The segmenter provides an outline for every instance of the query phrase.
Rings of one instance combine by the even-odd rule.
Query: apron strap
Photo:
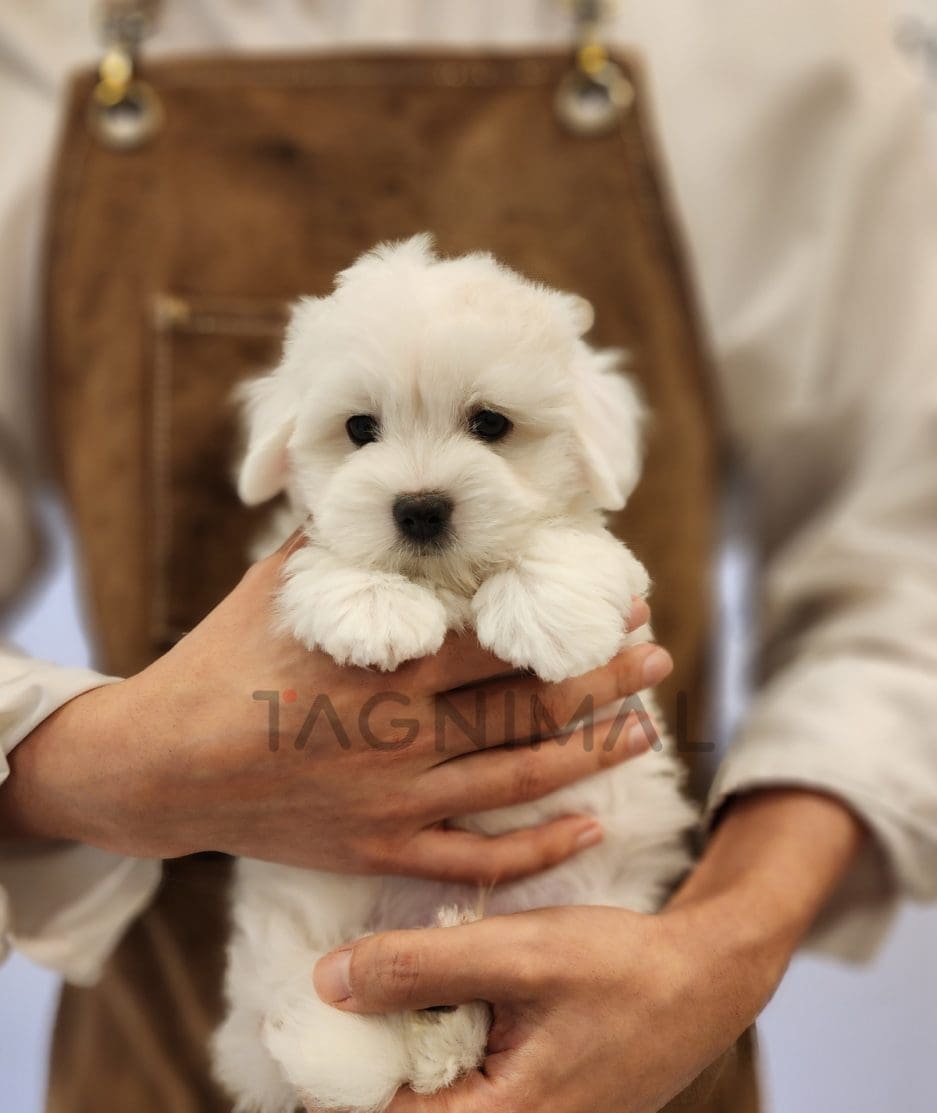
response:
[[[612,132],[632,105],[635,97],[634,89],[621,67],[610,58],[607,46],[607,25],[617,5],[616,0],[566,0],[572,10],[576,45],[574,66],[558,86],[555,102],[555,111],[560,122],[572,133],[584,137],[594,137]]]
[[[154,32],[160,14],[161,0],[101,0],[96,10],[104,53],[98,68],[99,77],[89,107],[89,126],[103,145],[118,150],[135,150],[156,134],[162,122],[162,107],[152,87],[136,75],[142,43]],[[634,101],[634,89],[621,67],[610,58],[606,44],[607,24],[616,6],[616,0],[565,0],[572,14],[575,43],[575,65],[558,85],[554,105],[557,118],[571,133],[586,138],[604,135],[616,129]]]
[[[151,86],[137,77],[135,72],[142,43],[152,34],[157,22],[161,5],[160,0],[101,0],[95,11],[104,53],[98,68],[99,79],[94,89],[89,107],[88,123],[93,132],[105,146],[120,150],[128,150],[138,148],[158,130],[162,119],[160,103]]]

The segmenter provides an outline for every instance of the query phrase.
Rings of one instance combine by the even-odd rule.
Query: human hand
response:
[[[446,828],[446,821],[472,812],[532,800],[641,751],[628,743],[628,724],[597,726],[591,749],[575,734],[563,744],[503,746],[537,734],[531,698],[557,723],[567,724],[588,696],[597,707],[660,681],[672,667],[665,651],[647,644],[626,650],[605,667],[575,680],[552,685],[514,674],[467,636],[449,638],[437,656],[407,663],[391,675],[337,666],[330,658],[271,632],[271,606],[288,547],[254,566],[226,599],[172,650],[134,678],[80,695],[51,716],[13,752],[13,774],[0,792],[0,826],[8,834],[72,839],[138,857],[169,857],[209,849],[303,866],[350,872],[392,872],[487,884],[544,869],[602,838],[594,819],[568,816],[532,829],[491,838]],[[482,708],[482,728],[477,737],[452,725],[454,715],[474,724]],[[647,607],[636,600],[631,625],[647,622]],[[507,699],[513,700],[513,726],[508,724]],[[271,732],[271,708],[279,719]]]
[[[319,961],[313,974],[319,995],[342,1010],[372,1013],[484,1000],[492,1004],[494,1018],[484,1070],[429,1098],[401,1089],[387,1113],[518,1113],[547,1108],[560,1113],[654,1113],[684,1089],[750,1025],[773,993],[796,945],[857,850],[861,836],[860,824],[839,804],[822,796],[792,790],[760,793],[744,799],[727,814],[699,868],[664,911],[653,917],[605,907],[554,908],[479,921],[462,927],[388,933],[366,938]]]
[[[687,1085],[744,1030],[766,1000],[774,979],[767,964],[732,966],[721,948],[714,953],[690,928],[686,917],[648,916],[605,907],[562,907],[487,919],[463,927],[396,933],[365,939],[354,948],[350,972],[351,997],[338,1007],[364,1012],[391,1011],[482,999],[492,1004],[494,1017],[483,1072],[474,1072],[452,1088],[427,1098],[402,1088],[387,1113],[523,1113],[546,1108],[561,1113],[653,1113]],[[316,984],[322,996],[333,983],[322,962],[316,970]]]

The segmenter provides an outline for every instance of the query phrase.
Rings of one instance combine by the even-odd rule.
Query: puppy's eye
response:
[[[374,416],[365,414],[351,416],[346,422],[346,430],[350,439],[355,445],[360,446],[376,441],[379,433],[379,426],[377,420]]]
[[[469,418],[469,428],[471,433],[478,438],[487,442],[495,442],[504,438],[511,430],[513,426],[510,420],[502,414],[491,410],[479,410]]]

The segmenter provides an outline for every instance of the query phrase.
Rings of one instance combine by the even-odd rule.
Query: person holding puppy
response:
[[[717,478],[716,409],[754,499],[751,521],[762,557],[761,687],[708,798],[706,846],[696,868],[657,917],[596,908],[545,910],[436,931],[376,936],[335,952],[310,973],[323,1000],[362,1013],[490,1000],[495,1016],[485,1070],[435,1098],[399,1092],[390,1111],[558,1110],[757,1109],[749,1028],[804,940],[858,958],[873,950],[899,894],[937,897],[937,760],[932,737],[937,649],[933,306],[937,268],[933,190],[917,93],[894,54],[881,5],[792,4],[771,12],[773,35],[738,0],[701,0],[674,13],[650,2],[623,5],[598,32],[599,4],[579,5],[577,55],[571,71],[569,13],[559,5],[436,5],[430,29],[413,3],[248,8],[165,3],[136,81],[132,41],[154,6],[118,4],[105,66],[71,90],[49,218],[45,342],[58,473],[74,516],[103,672],[55,668],[3,651],[0,726],[10,769],[0,792],[4,929],[12,943],[67,975],[54,1046],[50,1110],[225,1108],[209,1077],[204,1042],[217,1016],[226,864],[219,852],[353,872],[383,871],[490,883],[538,871],[602,836],[583,816],[490,841],[448,830],[445,820],[505,798],[530,799],[592,772],[609,755],[554,746],[505,749],[511,730],[490,732],[491,751],[440,761],[431,727],[400,753],[334,746],[326,717],[298,750],[309,704],[286,696],[327,690],[335,707],[356,709],[387,685],[272,635],[266,620],[284,553],[239,574],[244,519],[227,496],[223,393],[270,352],[284,299],[313,291],[371,242],[437,222],[447,250],[490,248],[544,282],[588,295],[607,344],[631,349],[655,422],[645,477],[620,523],[655,578],[654,626],[666,646],[633,648],[596,673],[543,691],[559,722],[588,691],[625,695],[661,683],[665,710],[677,721],[700,690],[707,641],[704,568]],[[50,2],[0,22],[3,123],[23,151],[0,192],[5,241],[26,274],[65,69],[95,57],[85,26]],[[25,377],[39,326],[19,280],[2,297],[2,584],[11,598],[31,563],[28,469],[36,462]],[[465,637],[393,674],[393,685],[427,718],[442,692],[483,685],[500,667]],[[659,126],[715,355],[714,404],[677,233],[651,147],[647,96]],[[301,63],[280,58],[158,61],[180,49],[298,44],[316,56]],[[424,32],[441,56],[400,56],[389,48]],[[646,86],[637,67],[605,49],[627,44],[646,60]],[[253,693],[279,693],[273,753],[267,703]],[[102,260],[101,243],[120,243],[119,261]]]

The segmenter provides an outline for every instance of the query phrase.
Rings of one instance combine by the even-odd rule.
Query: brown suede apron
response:
[[[49,220],[47,283],[48,395],[60,480],[72,514],[99,667],[130,675],[165,651],[238,581],[253,515],[238,504],[231,481],[235,442],[230,392],[237,381],[276,361],[287,301],[301,294],[325,294],[336,272],[378,241],[431,230],[445,254],[487,249],[527,276],[588,297],[596,308],[595,344],[627,348],[653,414],[645,475],[626,511],[613,524],[652,571],[655,628],[677,664],[661,700],[688,758],[693,758],[704,703],[717,442],[704,346],[652,145],[635,61],[619,58],[625,93],[620,120],[601,134],[578,135],[557,119],[554,96],[571,64],[567,55],[455,55],[187,59],[149,65],[142,71],[162,107],[151,136],[130,150],[107,146],[87,126],[95,75],[78,76],[71,91]],[[49,1108],[54,1113],[220,1113],[231,1108],[210,1079],[206,1041],[219,1016],[227,862],[222,856],[202,855],[169,863],[156,901],[131,927],[95,988],[64,988],[55,1032]],[[752,1113],[757,1107],[751,1039],[747,1038],[669,1108],[711,1113]]]

